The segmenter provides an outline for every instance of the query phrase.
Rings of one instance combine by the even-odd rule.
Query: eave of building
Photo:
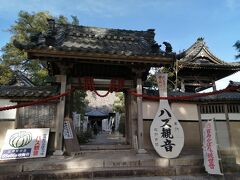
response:
[[[199,58],[205,59],[212,63],[217,64],[227,65],[229,64],[221,60],[212,53],[211,53],[206,45],[206,44],[203,39],[204,38],[198,38],[198,40],[191,46],[188,49],[181,53],[184,56],[179,59],[179,63],[186,63],[186,62],[190,63],[194,63],[194,59],[195,60]]]
[[[60,59],[74,59],[78,61],[79,62],[83,62],[92,63],[88,60],[103,62],[103,63],[114,62],[124,62],[128,64],[140,63],[145,64],[149,64],[159,67],[157,66],[168,65],[172,65],[174,61],[174,55],[163,56],[157,55],[156,56],[152,55],[147,56],[145,55],[142,56],[138,55],[131,55],[127,56],[125,55],[111,54],[103,53],[105,54],[100,53],[88,52],[71,52],[47,49],[33,49],[31,50],[25,50],[28,54],[28,58],[35,59],[33,58],[41,59],[46,61],[50,61],[52,59],[51,58],[58,61]]]
[[[200,50],[195,56],[191,58],[190,62],[191,62],[198,58],[202,58],[205,59],[203,58],[207,59],[215,64],[228,64],[218,58],[209,51],[207,47],[203,46]]]
[[[187,68],[194,69],[215,69],[230,70],[236,71],[240,70],[240,65],[236,65],[224,64],[209,64],[195,63],[183,62],[179,62],[179,69]]]

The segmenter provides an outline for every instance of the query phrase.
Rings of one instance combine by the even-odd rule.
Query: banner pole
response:
[[[218,136],[218,132],[216,124],[216,120],[214,117],[213,120],[214,124],[213,122],[214,125],[215,133],[217,148],[217,151],[219,159],[218,161],[219,161],[221,172],[222,170],[223,179],[225,179],[224,174],[222,161],[222,157],[221,156],[219,143]]]

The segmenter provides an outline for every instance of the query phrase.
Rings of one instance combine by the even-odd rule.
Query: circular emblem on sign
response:
[[[18,132],[12,135],[9,139],[9,145],[15,148],[18,148],[23,147],[30,143],[32,140],[32,134],[29,132],[23,131],[19,131],[21,132]]]

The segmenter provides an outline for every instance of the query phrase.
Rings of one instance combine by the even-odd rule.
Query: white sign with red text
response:
[[[30,158],[45,157],[46,155],[47,146],[48,142],[49,134],[49,128],[41,128],[37,129],[9,129],[6,134],[5,137],[3,146],[1,150],[0,157],[1,160],[16,159]]]
[[[220,168],[219,161],[217,146],[214,122],[213,120],[209,120],[211,121],[207,121],[203,129],[203,150],[204,162],[205,170],[210,174],[215,174],[222,175]]]

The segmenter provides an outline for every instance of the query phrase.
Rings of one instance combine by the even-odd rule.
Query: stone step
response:
[[[91,150],[89,151],[100,150],[129,150],[131,149],[131,145],[117,144],[113,145],[80,145],[80,150],[82,151]]]
[[[22,164],[20,160],[18,163],[0,163],[0,173],[7,172],[27,172],[41,170],[39,171],[52,170],[66,170],[77,169],[82,168],[80,169],[97,168],[128,168],[151,167],[162,168],[173,167],[177,167],[182,168],[189,167],[193,166],[203,168],[203,160],[201,157],[193,156],[178,158],[174,159],[158,158],[150,158],[143,156],[136,158],[130,158],[126,156],[125,158],[121,158],[113,159],[114,158],[106,159],[94,159],[90,157],[86,158],[77,157],[79,158],[73,157],[69,158],[54,160],[51,159],[43,161],[36,161],[34,160],[22,162]],[[221,161],[224,167],[233,166],[236,170],[238,167],[234,161],[234,158],[225,158]]]
[[[96,178],[100,178],[105,177],[103,178],[112,177],[122,177],[143,176],[174,176],[179,175],[200,174],[205,174],[202,169],[202,168],[192,166],[191,168],[187,168],[187,170],[182,168],[172,168],[174,167],[162,168],[151,167],[145,168],[147,167],[135,168],[111,168],[91,169],[85,170],[87,169],[81,169],[54,171],[41,171],[17,173],[13,174],[4,175],[0,176],[0,180],[23,179],[39,180],[56,179],[64,179],[83,178],[87,178],[91,179]]]
[[[97,167],[98,166],[93,167],[92,165],[88,166],[82,167],[78,163],[71,161],[67,163],[63,161],[62,163],[45,163],[23,164],[19,164],[19,167],[15,166],[9,166],[4,169],[0,168],[0,180],[4,179],[8,180],[15,179],[27,179],[31,180],[38,179],[60,179],[83,178],[101,177],[130,176],[166,176],[185,175],[189,175],[206,174],[204,169],[203,164],[199,165],[183,165],[185,162],[180,165],[176,163],[174,166],[164,165],[163,161],[159,161],[159,163],[163,163],[159,166],[155,165],[151,166],[151,164],[137,164],[125,166],[116,165],[114,166],[105,164],[105,167],[101,166]],[[223,173],[229,173],[240,172],[240,166],[236,165],[227,165],[226,163],[223,167]],[[8,172],[6,171],[11,170]]]

